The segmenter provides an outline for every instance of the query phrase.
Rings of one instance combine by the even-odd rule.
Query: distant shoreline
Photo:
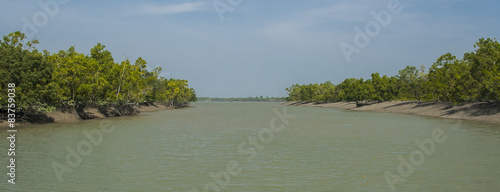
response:
[[[282,103],[285,101],[229,101],[215,100],[212,100],[208,101],[196,101],[199,102],[219,102],[223,103],[230,102],[242,102],[257,103]]]
[[[486,102],[480,102],[457,105],[453,105],[453,103],[433,102],[402,101],[386,101],[384,102],[372,103],[357,107],[355,103],[342,102],[326,103],[319,104],[312,102],[286,102],[281,105],[290,106],[317,107],[334,108],[357,111],[365,111],[382,112],[402,114],[431,117],[436,117],[450,119],[468,120],[496,124],[500,124],[500,103]]]
[[[29,122],[26,121],[16,122],[15,126],[19,127],[27,125],[41,124],[62,123],[70,123],[77,122],[90,119],[101,119],[110,117],[129,116],[141,113],[142,112],[150,112],[164,110],[171,110],[176,108],[172,107],[168,107],[162,104],[158,103],[154,103],[147,105],[137,105],[128,107],[124,107],[120,108],[109,107],[105,109],[92,108],[88,107],[79,111],[78,112],[75,108],[71,108],[66,110],[58,109],[49,113],[45,112],[40,113],[33,115],[28,115]],[[5,119],[0,122],[0,128],[6,128],[10,125]],[[183,107],[188,107],[188,105]]]
[[[255,97],[237,98],[233,98],[235,97],[230,98],[226,98],[210,97],[198,97],[197,101],[204,102],[282,102],[286,101],[286,98],[284,97]]]

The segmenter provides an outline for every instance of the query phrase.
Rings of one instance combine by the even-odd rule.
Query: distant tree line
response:
[[[121,62],[116,62],[109,51],[105,50],[105,46],[99,43],[91,49],[89,55],[76,52],[74,47],[54,53],[50,53],[45,50],[41,52],[36,49],[37,40],[27,41],[24,33],[16,32],[3,37],[0,41],[0,109],[5,109],[7,102],[7,85],[14,82],[16,86],[16,103],[17,109],[27,112],[49,111],[59,107],[66,107],[89,106],[95,107],[108,106],[120,106],[141,103],[159,102],[172,107],[180,107],[185,105],[189,102],[196,101],[196,95],[194,89],[188,87],[188,80],[166,79],[159,76],[162,69],[158,67],[149,72],[146,67],[147,62],[140,57],[133,63],[127,59]]]
[[[237,98],[222,98],[200,97],[199,96],[198,101],[202,101],[221,102],[281,102],[286,101],[286,97],[267,97],[259,96],[261,97],[257,97]]]
[[[428,101],[438,101],[460,103],[468,102],[487,101],[500,102],[500,45],[496,39],[486,39],[482,38],[474,45],[475,51],[464,54],[463,59],[457,59],[457,57],[449,53],[443,55],[426,71],[424,65],[419,68],[412,66],[408,66],[400,71],[396,76],[389,77],[385,75],[381,77],[379,73],[375,73],[371,74],[371,79],[363,80],[365,79],[348,78],[339,84],[335,85],[329,81],[319,84],[300,85],[296,84],[291,87],[286,89],[288,93],[288,101],[334,102],[343,101],[354,101],[358,103],[370,101],[409,100]]]

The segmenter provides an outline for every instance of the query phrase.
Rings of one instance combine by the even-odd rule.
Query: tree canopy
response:
[[[500,101],[500,43],[495,39],[487,39],[481,38],[474,46],[475,50],[469,53],[465,53],[462,59],[458,59],[454,55],[447,53],[438,58],[436,62],[426,71],[424,66],[417,67],[409,66],[399,71],[397,75],[389,77],[385,75],[381,77],[379,73],[371,73],[371,79],[365,80],[363,79],[349,78],[338,84],[334,85],[328,81],[322,84],[318,84],[300,85],[296,84],[286,89],[288,93],[287,100],[292,101],[328,102],[343,101],[353,101],[357,102],[372,101],[406,100],[431,101],[445,101],[457,103],[484,101],[492,101],[496,102]]]
[[[133,63],[127,59],[120,62],[116,62],[109,51],[105,50],[106,46],[99,43],[90,50],[90,54],[86,55],[75,51],[75,47],[70,47],[67,51],[62,50],[56,53],[50,53],[45,50],[41,52],[36,49],[37,41],[28,41],[22,32],[15,32],[3,37],[0,41],[0,98],[6,98],[8,83],[16,83],[16,105],[18,109],[26,111],[49,111],[59,107],[91,106],[95,107],[106,106],[121,106],[133,103],[158,102],[174,107],[180,107],[197,100],[195,90],[188,87],[188,81],[179,79],[166,79],[160,76],[162,69],[158,67],[152,70],[147,70],[147,63],[141,56]],[[6,99],[0,99],[0,108],[4,109],[6,105]]]

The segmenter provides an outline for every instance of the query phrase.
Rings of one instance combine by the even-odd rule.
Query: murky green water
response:
[[[187,109],[143,113],[137,116],[86,121],[72,124],[57,124],[39,125],[21,128],[17,134],[16,159],[16,185],[7,184],[8,159],[7,155],[8,143],[6,130],[1,132],[2,139],[0,143],[1,171],[0,191],[205,191],[265,191],[391,191],[391,181],[396,191],[500,191],[500,126],[485,124],[391,114],[347,111],[335,109],[299,107],[287,107],[288,116],[283,114],[283,107],[276,103],[198,103]]]

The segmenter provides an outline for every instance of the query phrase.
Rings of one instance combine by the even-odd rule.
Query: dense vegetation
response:
[[[389,77],[385,75],[381,77],[379,73],[375,73],[371,74],[371,79],[363,80],[365,79],[348,78],[339,84],[335,85],[328,81],[322,84],[296,85],[286,89],[288,92],[288,101],[308,101],[321,102],[354,101],[357,103],[372,101],[407,100],[430,101],[442,101],[458,103],[482,101],[492,101],[496,102],[500,101],[500,45],[497,41],[497,39],[479,39],[474,47],[475,51],[464,54],[463,59],[457,59],[457,57],[449,53],[443,55],[426,71],[424,65],[418,69],[412,66],[408,66],[400,71],[396,76]]]
[[[200,97],[199,96],[198,101],[202,101],[221,102],[282,102],[286,100],[286,98],[284,97],[267,97],[259,96],[261,97],[256,97],[238,98],[216,98],[204,97]]]
[[[56,53],[50,53],[45,50],[41,52],[34,48],[38,41],[27,41],[25,35],[19,32],[15,32],[3,37],[0,41],[0,109],[5,110],[7,99],[7,83],[16,83],[16,106],[18,110],[28,112],[49,111],[61,107],[82,107],[122,106],[143,103],[159,102],[172,107],[181,107],[192,101],[196,101],[195,89],[189,88],[187,80],[167,79],[159,76],[162,69],[158,67],[149,72],[146,67],[147,62],[140,57],[133,64],[128,59],[118,63],[113,58],[110,52],[106,50],[104,45],[98,44],[90,50],[90,55],[76,52],[74,46],[65,51],[60,51]]]

